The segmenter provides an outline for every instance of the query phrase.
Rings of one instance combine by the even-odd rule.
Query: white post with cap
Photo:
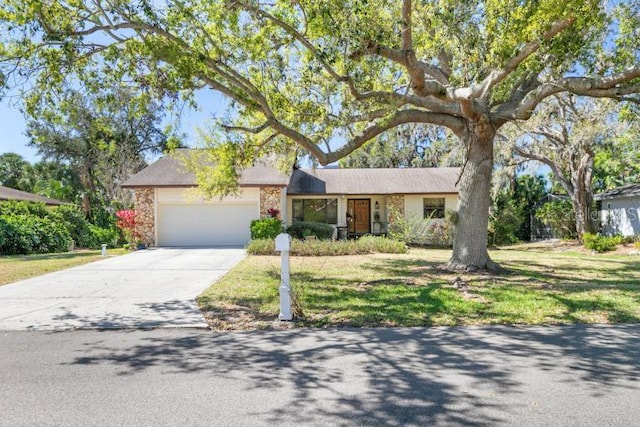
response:
[[[280,233],[275,240],[275,250],[281,252],[281,283],[279,288],[280,300],[280,309],[279,320],[284,321],[291,321],[293,317],[291,307],[290,269],[289,268],[289,253],[291,246],[291,236],[286,233]]]

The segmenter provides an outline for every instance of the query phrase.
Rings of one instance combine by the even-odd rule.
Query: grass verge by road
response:
[[[103,259],[100,250],[80,250],[71,252],[51,254],[0,256],[0,286],[2,285],[52,272]],[[108,249],[108,256],[121,255],[129,251],[118,249]]]
[[[408,254],[383,254],[337,257],[291,257],[291,281],[302,312],[295,326],[360,326],[364,327],[499,324],[609,323],[640,321],[640,258],[621,255],[592,255],[579,252],[525,249],[491,251],[491,256],[507,270],[500,274],[474,274],[452,273],[439,268],[451,256],[448,250],[412,249]],[[198,301],[214,329],[252,329],[273,327],[278,313],[279,257],[250,256],[201,295]]]

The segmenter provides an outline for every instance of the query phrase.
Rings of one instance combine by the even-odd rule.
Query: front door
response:
[[[364,234],[370,233],[370,199],[348,199],[348,213],[350,217],[349,226],[349,233]]]

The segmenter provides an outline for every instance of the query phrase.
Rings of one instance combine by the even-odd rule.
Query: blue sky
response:
[[[26,135],[26,120],[15,103],[15,99],[0,102],[0,153],[13,152],[19,154],[32,163],[40,160],[35,149],[28,146],[28,139]],[[196,143],[195,136],[197,127],[203,128],[213,115],[221,115],[226,109],[226,102],[221,95],[210,90],[201,90],[196,94],[196,99],[201,108],[197,111],[185,108],[181,121],[182,131],[187,134],[186,144],[193,147]]]
[[[24,117],[19,111],[17,106],[12,106],[3,101],[0,105],[0,127],[1,131],[0,140],[0,153],[14,152],[19,154],[32,163],[36,158],[36,150],[27,147],[27,138],[25,134],[25,130],[26,126]]]

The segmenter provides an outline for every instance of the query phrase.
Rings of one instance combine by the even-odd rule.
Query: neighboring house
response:
[[[296,169],[287,175],[270,166],[258,165],[244,170],[239,180],[240,190],[237,196],[206,201],[197,196],[193,190],[196,184],[194,175],[184,171],[179,161],[167,155],[141,171],[123,184],[123,188],[132,188],[135,193],[135,208],[138,213],[139,230],[148,246],[180,246],[245,245],[250,239],[249,225],[251,220],[266,216],[270,208],[279,209],[282,220],[289,225],[295,221],[317,221],[348,229],[353,234],[382,234],[387,230],[391,212],[396,212],[400,215],[416,215],[429,218],[443,218],[445,210],[455,210],[458,202],[458,190],[455,185],[458,179],[460,168],[354,169],[322,169],[310,170]]]
[[[640,183],[635,184],[630,184],[613,189],[595,196],[595,200],[601,202],[600,218],[602,225],[602,233],[609,235],[619,234],[626,236],[640,235]]]
[[[65,204],[64,202],[54,199],[19,190],[14,189],[8,187],[0,186],[0,202],[11,200],[20,201],[41,202],[47,205],[54,206]]]

